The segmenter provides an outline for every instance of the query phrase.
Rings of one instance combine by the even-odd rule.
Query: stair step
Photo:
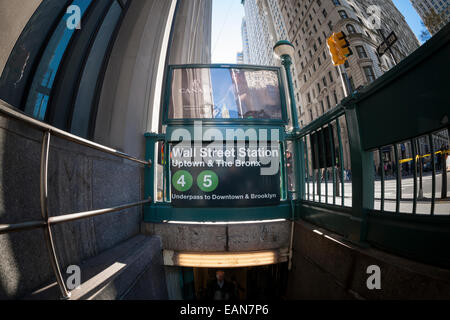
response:
[[[125,242],[110,249],[88,260],[81,265],[81,287],[72,291],[70,300],[115,300],[126,299],[130,296],[134,299],[167,299],[167,292],[162,261],[161,240],[157,237],[151,237],[143,235],[138,235]],[[56,282],[51,285],[36,291],[26,299],[57,299],[59,293]],[[144,284],[140,284],[140,280],[149,282]]]

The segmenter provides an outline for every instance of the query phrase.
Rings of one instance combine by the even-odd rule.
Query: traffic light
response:
[[[347,37],[343,32],[339,32],[334,35],[336,45],[337,45],[339,52],[340,50],[341,55],[347,58],[353,54],[353,52],[351,51],[349,42],[347,41]]]
[[[327,43],[331,57],[332,57],[333,65],[336,66],[341,65],[345,63],[345,59],[343,62],[343,57],[342,57],[338,48],[335,42],[334,34],[329,38],[327,39]]]
[[[349,43],[346,36],[342,31],[338,33],[333,33],[331,37],[327,39],[327,43],[329,48],[330,54],[332,58],[334,66],[342,65],[346,62],[347,58],[353,54],[349,47]]]

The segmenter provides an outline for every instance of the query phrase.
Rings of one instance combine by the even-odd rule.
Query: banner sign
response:
[[[280,201],[280,147],[266,146],[255,146],[250,143],[236,143],[224,146],[202,145],[177,145],[171,147],[171,198],[173,206],[178,207],[236,207],[255,206],[278,205]]]
[[[181,68],[172,70],[171,78],[168,116],[168,120],[179,119],[250,119],[283,120],[279,73],[277,70],[242,69],[238,68]]]

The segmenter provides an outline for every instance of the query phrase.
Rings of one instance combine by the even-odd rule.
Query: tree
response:
[[[420,39],[423,43],[424,42],[428,41],[431,37],[431,35],[427,29],[425,24],[422,21],[421,24],[423,28],[421,31],[420,35]]]
[[[432,7],[428,15],[424,17],[424,23],[430,32],[439,28],[443,21],[443,15],[441,14],[436,13],[436,12]]]

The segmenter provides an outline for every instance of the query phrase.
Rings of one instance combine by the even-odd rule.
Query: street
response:
[[[412,213],[413,205],[414,183],[413,177],[402,178],[402,188],[401,193],[402,199],[400,202],[400,212],[405,213]],[[430,214],[431,210],[432,186],[432,175],[423,176],[423,198],[417,200],[417,214]],[[442,174],[436,174],[435,215],[450,215],[450,198],[443,200],[441,198]],[[385,180],[385,196],[384,211],[396,212],[396,194],[397,188],[395,179]],[[345,202],[345,206],[352,207],[352,182],[345,182],[344,186]],[[374,208],[380,211],[381,201],[381,181],[375,180],[375,199]],[[313,183],[308,183],[306,193],[307,200],[313,201]],[[333,204],[333,184],[328,182],[328,199],[327,203]],[[326,184],[321,182],[321,197],[320,202],[325,203],[326,195]],[[342,201],[341,196],[336,196],[336,204],[341,205]],[[315,201],[319,203],[317,188],[315,183]],[[450,186],[450,173],[447,177],[447,186]],[[419,178],[417,178],[417,187],[419,193]],[[446,193],[449,197],[450,192]],[[309,191],[309,199],[308,196],[308,189]]]

